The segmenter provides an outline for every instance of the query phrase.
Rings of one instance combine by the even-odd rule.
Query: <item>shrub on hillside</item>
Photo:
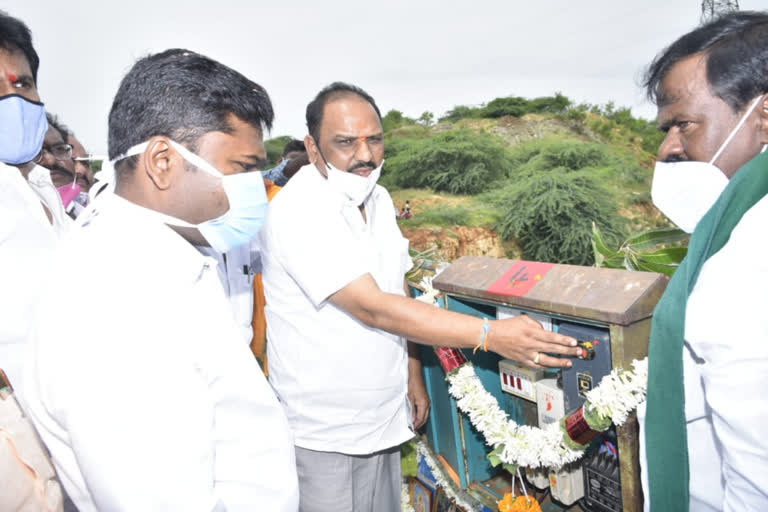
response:
[[[496,181],[507,176],[512,164],[505,144],[495,136],[485,133],[478,133],[468,130],[456,130],[442,133],[429,138],[416,140],[396,139],[389,142],[385,154],[387,159],[381,183],[393,188],[426,188],[458,194],[475,194],[486,190]]]
[[[596,179],[582,172],[570,172],[562,167],[551,172],[535,174],[511,185],[498,193],[495,198],[505,212],[497,227],[501,235],[506,239],[515,238],[522,249],[525,259],[558,263],[589,265],[594,264],[594,256],[591,245],[592,233],[592,222],[596,223],[606,238],[612,241],[620,239],[623,234],[623,221],[616,215],[617,206],[610,193],[600,185]]]
[[[565,113],[572,103],[570,99],[560,93],[556,93],[555,96],[538,97],[531,100],[523,97],[515,96],[502,97],[496,98],[480,107],[471,107],[463,105],[456,106],[441,117],[440,121],[454,122],[466,118],[497,118],[505,116],[521,117],[531,113]]]

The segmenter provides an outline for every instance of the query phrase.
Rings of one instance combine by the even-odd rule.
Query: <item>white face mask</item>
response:
[[[372,171],[367,177],[363,177],[350,172],[345,172],[338,169],[326,161],[327,178],[329,186],[341,194],[346,199],[345,204],[352,206],[358,206],[366,200],[373,190],[379,178],[384,161],[382,159],[382,163]]]
[[[257,235],[264,221],[268,202],[261,172],[249,172],[230,175],[225,175],[197,154],[191,152],[183,146],[173,141],[168,141],[185,161],[221,180],[222,186],[229,203],[229,210],[219,217],[197,224],[193,224],[157,211],[145,209],[155,218],[173,226],[197,229],[215,251],[223,253],[249,242]],[[144,152],[149,144],[145,142],[132,147],[125,153],[108,162],[99,173],[100,179],[109,187],[114,189],[114,164],[118,161]]]
[[[691,234],[700,220],[714,204],[729,182],[725,173],[714,164],[764,96],[760,95],[754,101],[709,162],[692,161],[670,162],[656,161],[651,192],[653,204],[681,229]]]

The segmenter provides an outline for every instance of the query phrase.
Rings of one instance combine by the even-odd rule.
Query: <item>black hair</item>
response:
[[[318,144],[319,142],[319,133],[323,118],[324,108],[327,103],[338,98],[349,95],[356,95],[370,103],[374,109],[380,121],[381,119],[381,113],[373,98],[366,92],[362,89],[356,86],[342,82],[335,82],[322,89],[312,101],[308,105],[306,111],[306,120],[309,133]]]
[[[232,69],[212,59],[188,50],[170,49],[163,52],[145,57],[136,62],[121,82],[109,114],[108,139],[109,156],[112,160],[132,147],[158,135],[166,136],[194,150],[198,138],[212,131],[231,133],[232,129],[227,118],[231,115],[262,130],[271,130],[274,114],[270,99],[264,88]],[[130,158],[115,164],[119,172],[135,169],[137,158]]]
[[[658,106],[670,101],[660,89],[662,82],[672,67],[681,60],[697,54],[704,54],[706,58],[706,74],[709,87],[712,93],[727,103],[735,113],[741,111],[751,99],[768,91],[768,13],[749,11],[739,11],[725,14],[681,37],[658,55],[647,69],[643,81],[648,98]]]
[[[9,52],[20,51],[25,57],[30,67],[35,84],[37,83],[37,76],[39,65],[39,58],[32,44],[32,36],[28,27],[21,21],[8,15],[5,11],[0,11],[0,48]]]
[[[49,112],[46,112],[46,117],[49,125],[58,131],[65,142],[69,143],[69,137],[72,135],[69,129],[59,120],[57,116]]]
[[[282,156],[284,157],[293,152],[305,152],[306,150],[303,140],[293,139],[286,144],[283,149]]]

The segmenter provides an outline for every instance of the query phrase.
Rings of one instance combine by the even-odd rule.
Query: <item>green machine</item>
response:
[[[601,379],[615,367],[631,368],[632,360],[647,357],[652,313],[667,284],[667,277],[661,274],[479,257],[462,257],[433,279],[433,287],[441,292],[440,304],[450,310],[491,319],[501,319],[526,313],[548,329],[574,337],[588,345],[589,358],[573,360],[573,367],[566,370],[535,371],[491,353],[465,351],[465,355],[474,365],[479,378],[510,418],[520,424],[543,426],[580,407],[585,402],[585,393],[599,384]],[[527,471],[526,480],[539,489],[550,488],[553,501],[564,508],[577,503],[582,509],[598,511],[641,511],[643,502],[640,481],[637,419],[634,414],[620,429],[613,427],[596,438],[581,460],[559,471]],[[456,475],[461,486],[487,508],[493,510],[511,476],[499,467],[492,467],[487,458],[490,449],[448,393],[445,375],[432,349],[423,348],[422,355],[426,384],[432,403],[426,434],[432,449],[440,455],[449,473]]]

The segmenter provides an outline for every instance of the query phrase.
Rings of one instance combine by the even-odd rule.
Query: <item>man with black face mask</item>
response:
[[[652,188],[653,202],[676,224],[692,234],[687,256],[674,275],[654,313],[650,345],[647,403],[639,408],[646,508],[654,510],[768,510],[768,409],[763,393],[768,386],[768,329],[764,297],[768,282],[766,227],[768,223],[768,153],[763,153],[768,143],[768,13],[740,12],[728,14],[681,37],[656,58],[646,74],[647,93],[658,107],[658,124],[667,135],[660,147]]]

